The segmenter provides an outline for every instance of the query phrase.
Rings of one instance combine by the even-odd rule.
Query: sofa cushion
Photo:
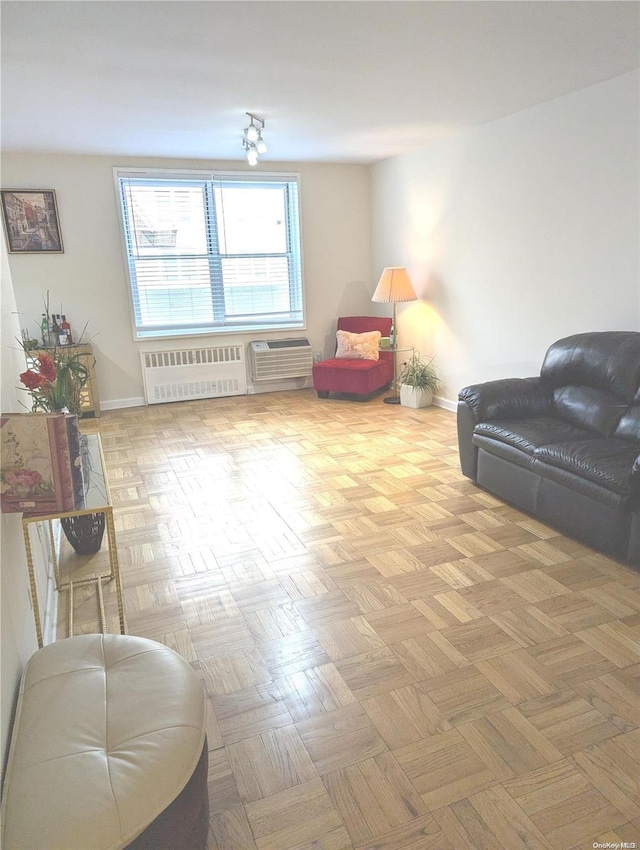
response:
[[[634,440],[640,442],[640,404],[634,404],[627,409],[621,418],[616,429],[614,436],[619,439]]]
[[[550,389],[542,384],[538,377],[532,378],[502,379],[464,387],[459,393],[458,398],[460,402],[466,403],[472,412],[476,423],[488,420],[520,420],[526,417],[548,416],[551,410],[552,398]]]
[[[487,437],[500,442],[505,443],[521,451],[532,455],[538,447],[548,444],[553,444],[563,442],[573,442],[581,440],[598,439],[598,434],[574,426],[561,420],[548,417],[539,417],[525,420],[481,422],[475,427],[473,441],[477,446],[479,442],[476,437]]]
[[[534,451],[535,459],[575,474],[616,493],[624,498],[630,497],[636,493],[640,494],[640,476],[633,474],[634,463],[638,458],[639,446],[626,441],[613,439],[591,439],[586,441],[566,442],[541,446]],[[538,466],[538,471],[544,472]]]
[[[571,385],[554,389],[554,415],[572,425],[594,431],[607,437],[613,434],[623,414],[627,410],[628,404],[610,392],[587,386]]]
[[[374,371],[380,368],[383,361],[379,360],[375,361],[362,359],[338,358],[337,357],[315,363],[313,368],[322,371],[329,371],[337,369],[341,371],[363,372]]]
[[[488,453],[518,466],[530,469],[534,468],[535,460],[534,456],[531,451],[521,450],[506,442],[478,433],[473,435],[473,444],[478,449],[483,449]]]
[[[349,317],[339,317],[337,323],[337,330],[343,330],[355,333],[360,333],[378,330],[382,336],[389,336],[392,324],[392,317],[355,316]]]
[[[611,393],[628,404],[632,403],[640,387],[640,333],[634,332],[611,331],[584,333],[558,340],[548,349],[541,370],[541,378],[555,388],[573,385],[590,387]]]
[[[313,364],[313,379],[314,387],[318,392],[325,391],[339,393],[348,393],[362,395],[371,393],[389,383],[393,377],[393,364],[391,352],[382,352],[378,361],[350,359],[339,359],[333,358]]]

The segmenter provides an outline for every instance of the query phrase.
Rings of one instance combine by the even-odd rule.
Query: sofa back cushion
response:
[[[337,330],[343,330],[352,333],[361,333],[375,331],[379,331],[382,336],[389,336],[391,331],[392,321],[391,317],[361,316],[351,316],[349,317],[339,317],[337,323]]]
[[[640,443],[640,404],[636,404],[627,408],[620,420],[614,435],[616,438],[634,440]],[[638,451],[640,452],[640,444]]]
[[[564,421],[574,426],[597,432],[607,437],[613,434],[628,406],[613,394],[586,386],[564,386],[554,389],[553,394],[555,415]]]
[[[548,350],[541,369],[541,379],[553,392],[555,415],[571,424],[609,436],[615,433],[625,414],[639,392],[640,380],[640,332],[592,332],[568,337],[555,342]]]
[[[611,393],[631,405],[639,389],[640,383],[640,332],[593,332],[571,336],[555,342],[548,350],[541,369],[541,377],[555,388],[570,385],[587,386]]]

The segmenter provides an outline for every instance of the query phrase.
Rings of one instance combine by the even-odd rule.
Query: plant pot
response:
[[[432,391],[426,389],[422,389],[406,384],[402,384],[400,390],[400,399],[403,406],[414,408],[423,408],[431,405],[433,401],[433,395]]]
[[[84,555],[96,554],[101,548],[105,525],[105,514],[103,512],[70,517],[61,518],[61,525],[66,538],[77,554]]]

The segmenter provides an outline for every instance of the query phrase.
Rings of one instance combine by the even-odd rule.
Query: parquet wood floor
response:
[[[211,850],[565,850],[640,840],[640,572],[597,554],[475,487],[459,473],[454,414],[435,408],[417,411],[384,405],[379,397],[366,403],[317,399],[311,390],[114,411],[82,427],[101,432],[111,482],[129,632],[159,640],[181,653],[201,676],[209,707]],[[94,601],[78,592],[75,631],[96,629]],[[105,589],[109,624],[117,626],[112,589]]]

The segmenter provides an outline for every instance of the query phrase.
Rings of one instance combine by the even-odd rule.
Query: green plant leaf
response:
[[[441,384],[435,369],[432,364],[433,358],[427,361],[422,358],[419,351],[414,349],[411,357],[406,361],[402,365],[399,376],[399,383],[425,390],[429,390],[435,393]]]

